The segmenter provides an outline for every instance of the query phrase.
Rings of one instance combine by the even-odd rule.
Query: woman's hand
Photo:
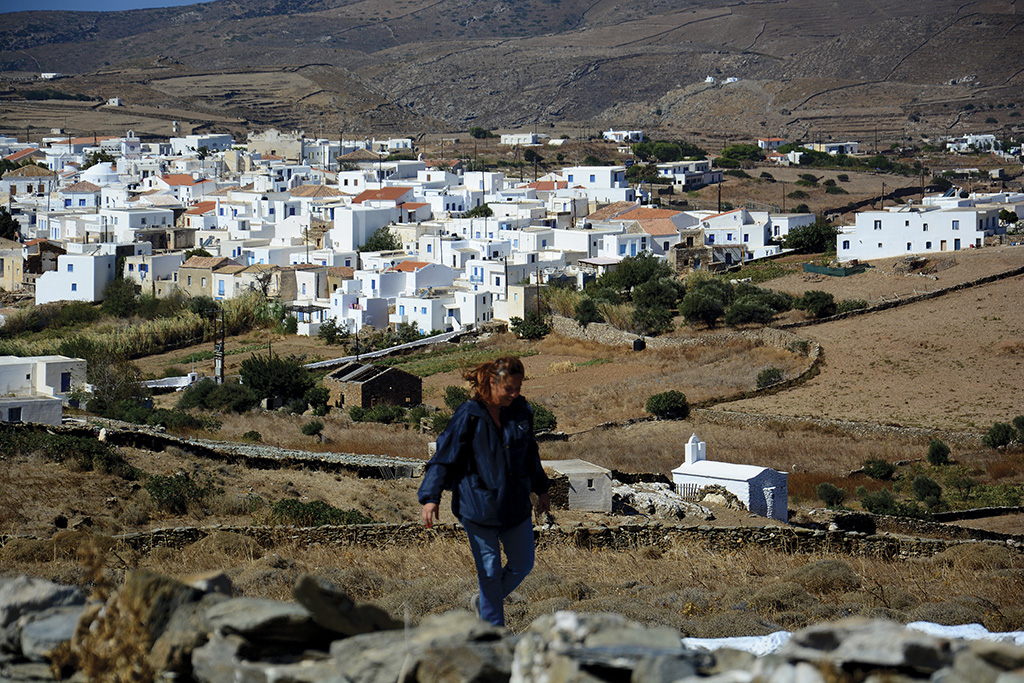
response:
[[[436,503],[426,503],[423,507],[421,513],[421,517],[425,527],[429,529],[432,527],[434,522],[439,520],[439,505]]]
[[[539,515],[550,511],[550,496],[548,492],[537,494],[537,502],[535,507],[536,513]]]

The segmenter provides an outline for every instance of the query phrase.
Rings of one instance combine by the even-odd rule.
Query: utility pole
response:
[[[221,320],[221,331],[220,340],[215,342],[214,346],[215,362],[215,380],[218,385],[224,384],[225,366],[225,353],[226,333],[225,326],[224,310],[223,305],[220,308],[219,313]],[[214,321],[216,325],[217,310],[215,311]]]
[[[881,185],[880,209],[880,210],[884,210],[885,188],[884,180]]]

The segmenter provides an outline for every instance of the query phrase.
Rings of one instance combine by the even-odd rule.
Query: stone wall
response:
[[[649,523],[645,524],[592,527],[572,527],[544,526],[536,528],[538,547],[575,547],[625,550],[652,546],[665,548],[680,544],[698,543],[715,550],[734,550],[753,545],[764,549],[790,553],[832,553],[900,559],[931,556],[959,543],[976,541],[944,539],[918,539],[895,535],[808,529],[787,526],[751,527],[674,526]],[[376,524],[303,528],[285,526],[273,527],[181,527],[128,534],[115,537],[117,541],[133,549],[147,552],[157,547],[183,548],[214,532],[226,531],[248,536],[264,547],[293,543],[308,545],[365,545],[373,547],[417,545],[445,538],[461,540],[465,536],[460,526],[441,523],[428,530],[416,523]],[[998,542],[1019,551],[1024,550],[1024,538],[1003,536]],[[902,521],[898,533],[908,533],[908,527]]]

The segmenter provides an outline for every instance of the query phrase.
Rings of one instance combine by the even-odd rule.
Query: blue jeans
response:
[[[526,577],[533,568],[535,556],[532,519],[528,518],[514,527],[496,527],[482,526],[466,520],[461,520],[467,534],[477,570],[480,595],[480,618],[497,626],[504,626],[503,601]],[[507,561],[503,568],[501,554],[503,547]]]

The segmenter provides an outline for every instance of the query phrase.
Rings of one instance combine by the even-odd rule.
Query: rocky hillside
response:
[[[580,122],[706,132],[823,137],[944,133],[951,130],[1012,127],[1024,66],[1019,47],[1024,29],[1016,17],[1014,3],[998,0],[962,3],[949,0],[818,3],[808,0],[744,3],[710,0],[685,4],[659,0],[618,3],[607,0],[451,0],[383,0],[371,3],[348,0],[217,0],[206,4],[125,12],[24,12],[5,15],[0,31],[0,67],[5,71],[55,71],[76,75],[54,87],[137,103],[228,114],[255,126],[269,125],[348,130],[388,127],[412,132],[479,125],[491,128]]]

